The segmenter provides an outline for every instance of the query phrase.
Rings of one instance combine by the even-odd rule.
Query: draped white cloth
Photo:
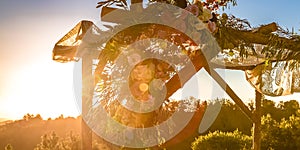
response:
[[[217,55],[217,56],[213,58],[211,62],[215,64],[221,65],[223,64],[228,68],[241,70],[245,70],[245,74],[248,81],[254,88],[260,92],[265,95],[272,96],[281,96],[293,94],[295,92],[300,92],[300,70],[299,65],[296,61],[292,60],[288,61],[279,61],[276,63],[275,59],[271,59],[267,62],[261,52],[263,45],[255,45],[254,47],[257,55],[249,54],[248,58],[243,58],[239,55],[239,51],[235,50],[224,50]],[[243,69],[246,67],[250,68],[252,69]]]

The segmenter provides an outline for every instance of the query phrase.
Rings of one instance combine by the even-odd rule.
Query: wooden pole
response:
[[[210,69],[206,67],[205,68],[206,70],[210,75],[223,89],[232,99],[240,108],[246,115],[251,121],[254,121],[253,115],[249,108],[244,104],[244,103],[230,87],[214,69]]]
[[[253,139],[253,149],[256,150],[260,150],[261,148],[261,106],[262,98],[262,94],[256,90],[255,91],[255,105],[254,120],[253,124],[254,128]]]
[[[92,150],[92,132],[91,130],[84,120],[84,116],[86,116],[88,112],[92,105],[93,85],[92,66],[92,59],[89,57],[83,57],[82,60],[82,117],[81,128],[82,142],[81,146],[82,150]]]
[[[206,65],[207,65],[207,63],[204,55],[202,55],[198,54],[197,56],[192,59],[191,58],[192,65],[193,63],[193,68],[189,67],[186,67],[180,70],[178,74],[177,72],[166,84],[167,90],[166,99],[167,99],[173,95],[177,90],[183,87],[185,83],[189,81],[198,71]],[[184,75],[180,77],[179,74]]]
[[[254,115],[249,109],[243,102],[234,92],[229,86],[218,74],[215,70],[211,70],[206,67],[205,68],[206,70],[211,76],[226,92],[241,109],[251,120],[253,123],[254,128],[253,139],[253,147],[252,145],[253,150],[260,150],[261,148],[261,108],[262,98],[262,94],[256,90],[255,91],[255,110]]]
[[[136,6],[139,6],[135,8],[137,9],[141,9],[142,11],[143,7],[143,0],[131,0],[131,4],[138,4],[138,3],[140,4]],[[131,7],[131,9],[132,9],[132,8]]]

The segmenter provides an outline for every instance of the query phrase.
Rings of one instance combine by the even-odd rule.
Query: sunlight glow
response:
[[[77,23],[81,20],[90,20],[94,22],[99,21],[99,10],[95,8],[96,1],[89,2],[81,1],[70,5],[68,1],[43,2],[43,6],[28,4],[25,8],[23,5],[15,6],[9,6],[6,1],[1,1],[4,9],[0,9],[2,17],[0,32],[0,38],[1,42],[0,49],[1,54],[0,65],[1,70],[0,83],[0,118],[21,119],[26,113],[39,114],[45,119],[49,117],[55,118],[62,114],[65,116],[78,116],[79,113],[74,96],[73,85],[73,63],[62,64],[52,61],[51,57],[54,44]],[[291,11],[276,9],[272,5],[273,12],[265,13],[265,7],[270,3],[266,1],[259,1],[260,5],[252,1],[239,2],[239,6],[226,10],[227,13],[240,15],[236,17],[247,18],[255,26],[264,23],[277,22],[284,27],[292,28],[299,29],[299,22],[295,21],[300,19],[296,11]],[[224,78],[233,89],[244,101],[254,100],[254,90],[246,80],[243,72],[229,71]],[[200,99],[203,100],[211,98],[220,98],[223,93],[222,89],[202,70],[196,79],[199,84]],[[282,97],[265,97],[277,101],[294,99],[300,101],[300,92],[293,95]],[[292,5],[290,10],[297,10],[298,5]],[[173,96],[181,94],[179,89]],[[215,85],[217,91],[211,91]],[[146,90],[146,86],[142,86],[142,90]],[[257,11],[250,10],[258,7]],[[281,4],[275,7],[282,8]],[[226,94],[224,98],[230,98]],[[190,90],[191,93],[198,92]],[[268,15],[278,13],[278,15],[272,15]]]
[[[79,115],[75,102],[73,95],[72,80],[72,64],[65,64],[67,65],[58,64],[58,65],[50,63],[51,64],[43,64],[33,65],[27,68],[23,68],[23,70],[19,70],[11,79],[12,81],[7,90],[6,95],[3,99],[4,99],[1,110],[2,111],[7,113],[9,118],[14,119],[19,119],[23,117],[26,113],[39,114],[46,119],[50,117],[53,118],[57,117],[61,114],[64,114],[66,116],[74,116],[74,117]],[[56,70],[56,73],[52,73],[53,70]]]

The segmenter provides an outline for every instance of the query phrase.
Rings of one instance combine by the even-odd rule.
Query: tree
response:
[[[5,148],[5,150],[13,150],[13,146],[10,144],[8,144]]]
[[[34,115],[32,114],[27,113],[27,114],[23,116],[23,120],[26,120],[27,121],[34,118]]]
[[[40,114],[37,114],[34,118],[34,119],[43,120],[43,119]]]
[[[54,119],[57,120],[64,119],[64,115],[62,114],[58,117]]]
[[[284,109],[282,110],[285,114],[284,115],[285,119],[287,119],[290,117],[288,116],[297,115],[297,113],[300,109],[298,101],[294,100],[291,100],[289,101],[284,102]]]
[[[264,99],[262,102],[262,115],[268,115],[268,114],[274,119],[277,121],[279,121],[283,118],[283,114],[280,107],[276,107],[275,102],[271,100]]]
[[[230,100],[223,99],[219,102],[223,104],[222,105],[220,112],[216,119],[212,125],[209,129],[210,132],[219,131],[217,130],[224,132],[232,132],[238,129],[238,130],[244,134],[249,135],[251,135],[251,131],[252,123],[237,105],[230,101]]]
[[[277,150],[286,149],[300,149],[300,143],[299,145],[300,140],[299,136],[300,132],[300,117],[292,115],[287,119],[282,119],[282,120],[278,122],[275,120],[269,115],[262,117],[262,149],[273,149]]]

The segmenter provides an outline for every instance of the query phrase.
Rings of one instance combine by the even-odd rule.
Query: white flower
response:
[[[203,8],[203,14],[198,17],[199,19],[203,21],[207,21],[212,18],[212,15],[210,10],[205,8]]]

